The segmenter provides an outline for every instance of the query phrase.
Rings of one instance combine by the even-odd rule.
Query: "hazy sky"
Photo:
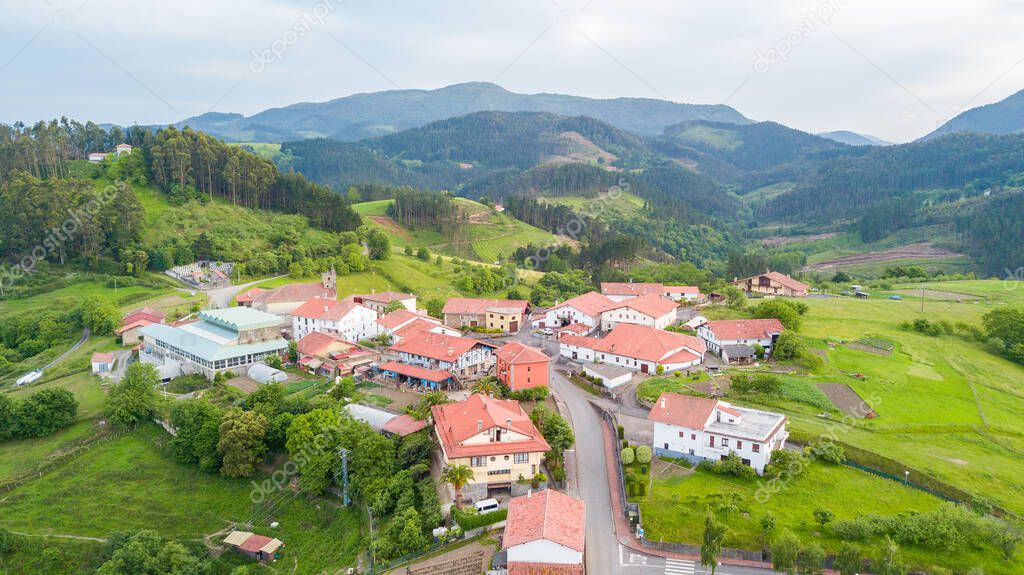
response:
[[[1024,88],[1024,2],[990,1],[825,0],[820,2],[753,0],[659,1],[565,0],[482,1],[254,0],[244,1],[0,0],[0,122],[33,121],[62,115],[101,122],[167,123],[209,111],[252,113],[297,102],[327,100],[353,93],[400,88],[434,88],[465,81],[493,81],[515,92],[553,92],[598,97],[653,97],[693,103],[727,103],[754,120],[774,120],[809,132],[849,129],[903,142],[925,134],[962,109],[996,101]]]

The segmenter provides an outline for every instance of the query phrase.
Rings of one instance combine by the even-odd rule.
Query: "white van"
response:
[[[492,498],[476,502],[474,505],[478,513],[485,513],[499,509],[499,504],[497,500]]]

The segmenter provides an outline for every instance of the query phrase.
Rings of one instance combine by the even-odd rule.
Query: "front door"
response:
[[[514,333],[519,331],[519,326],[518,321],[514,320],[509,323],[509,332],[513,332]]]
[[[646,364],[641,364],[641,372],[645,374],[649,373],[648,365],[645,363]]]

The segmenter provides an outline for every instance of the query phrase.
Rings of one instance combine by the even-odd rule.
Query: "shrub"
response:
[[[816,508],[813,512],[814,519],[819,525],[824,526],[834,520],[835,514],[829,510],[822,508]]]
[[[647,475],[650,468],[646,465],[641,465],[640,468],[640,473],[643,475]]]
[[[652,459],[652,449],[648,446],[644,445],[636,448],[635,457],[636,461],[642,464],[649,464]]]
[[[842,464],[845,460],[845,456],[843,447],[831,441],[819,441],[807,447],[805,451],[807,455],[826,462],[836,464]]]
[[[635,453],[633,449],[627,446],[622,449],[620,455],[621,460],[623,465],[631,465],[636,459]]]
[[[735,452],[731,452],[723,459],[719,461],[714,461],[706,459],[701,461],[698,467],[719,475],[729,475],[744,479],[752,479],[756,478],[756,473],[753,468],[743,463],[741,458]]]
[[[765,467],[764,474],[770,477],[785,477],[789,478],[798,476],[805,468],[806,462],[803,456],[799,453],[781,449],[773,450],[769,464]]]
[[[464,509],[452,507],[452,517],[463,531],[466,531],[503,521],[507,518],[508,509],[500,509],[484,513],[478,513],[471,507]]]
[[[642,496],[641,497],[646,495],[646,483],[642,482],[638,484],[638,496]]]
[[[624,427],[620,424],[617,428],[618,437],[619,441],[624,439]]]

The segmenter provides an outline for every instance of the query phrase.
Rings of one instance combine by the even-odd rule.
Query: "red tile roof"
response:
[[[592,291],[570,299],[549,309],[549,311],[563,307],[570,306],[587,315],[594,317],[600,315],[600,313],[618,304],[603,295]]]
[[[584,566],[581,564],[567,564],[545,563],[523,562],[509,562],[508,567],[508,575],[584,575]]]
[[[702,429],[718,404],[718,400],[663,392],[649,413],[647,419],[651,421],[670,424],[693,429]]]
[[[632,298],[623,301],[605,311],[610,311],[618,309],[627,308],[633,309],[653,318],[659,318],[676,310],[678,303],[658,295],[651,294]]]
[[[449,298],[446,302],[443,309],[443,313],[448,314],[471,315],[480,315],[492,310],[512,311],[524,314],[529,306],[529,302],[525,300],[509,300],[466,298]]]
[[[262,303],[274,303],[304,301],[313,299],[330,300],[336,300],[336,293],[334,289],[326,288],[318,282],[310,283],[295,283],[287,284],[253,295],[252,301]]]
[[[689,350],[695,358],[706,352],[706,344],[699,338],[692,336],[639,325],[622,323],[618,325],[602,339],[569,335],[562,336],[560,342],[612,354],[655,362],[663,362],[684,348]]]
[[[432,406],[432,412],[435,423],[435,431],[448,457],[455,459],[476,456],[501,455],[515,453],[547,452],[551,449],[517,401],[492,399],[480,394],[475,394],[461,402]],[[514,441],[487,442],[475,444],[466,443],[467,440],[494,427],[511,430],[527,437],[529,439]]]
[[[141,318],[125,324],[116,330],[116,334],[120,335],[125,332],[135,328],[142,327],[156,323],[160,323],[162,322],[152,320],[147,318]]]
[[[396,300],[401,300],[412,299],[416,297],[415,295],[391,291],[386,291],[373,294],[363,294],[354,297],[386,304]]]
[[[578,323],[573,323],[558,329],[559,333],[566,333],[585,334],[591,331],[594,328]]]
[[[378,319],[377,323],[383,327],[390,329],[394,329],[403,325],[414,319],[421,318],[438,323],[442,323],[438,320],[403,308],[391,312]]]
[[[765,275],[775,281],[795,291],[808,291],[809,286],[787,275],[774,271],[770,271],[763,275]]]
[[[162,323],[166,315],[165,312],[147,306],[129,313],[122,318],[122,324],[127,324],[135,322],[142,319],[148,320],[152,323]]]
[[[276,540],[273,538],[257,534],[253,534],[245,540],[242,544],[238,545],[238,548],[253,553],[264,549],[269,544]]]
[[[338,301],[333,299],[310,299],[293,311],[292,315],[298,317],[332,321],[339,321],[345,317],[352,311],[361,305],[349,300]]]
[[[101,352],[96,352],[92,354],[91,361],[93,363],[111,363],[114,361],[115,357],[113,353]]]
[[[240,294],[235,298],[238,303],[248,303],[253,301],[255,297],[261,294],[267,290],[257,287],[253,288]]]
[[[391,350],[401,353],[402,352],[443,361],[454,361],[477,345],[489,345],[477,340],[457,336],[434,333],[421,329],[415,329],[403,334],[401,341],[391,346]]]
[[[399,338],[403,338],[412,333],[419,331],[429,332],[439,328],[444,329],[443,324],[434,318],[424,317],[420,317],[394,331],[393,335]],[[458,330],[450,329],[448,330],[454,334],[458,334]]]
[[[452,374],[444,370],[433,370],[421,367],[394,361],[390,361],[381,365],[380,369],[386,371],[392,371],[399,374],[434,382],[442,382],[452,378]]]
[[[539,349],[522,344],[518,342],[510,342],[494,352],[497,358],[510,364],[520,364],[542,362],[548,362],[552,359]]]
[[[547,540],[582,553],[585,545],[585,502],[550,489],[530,495],[517,497],[510,500],[503,542],[504,549],[539,540]]]
[[[665,287],[660,283],[643,283],[621,282],[601,282],[601,293],[605,295],[627,295],[632,296],[655,295],[662,296],[665,292]]]
[[[700,294],[700,289],[696,286],[692,286],[678,285],[676,286],[664,286],[665,292],[667,294],[669,293]]]
[[[358,345],[335,336],[319,332],[311,332],[299,340],[297,344],[297,352],[302,355],[319,356],[326,357],[328,353],[340,351],[345,352],[360,349]]]
[[[710,330],[719,340],[761,339],[770,338],[772,334],[782,332],[784,328],[779,319],[764,319],[718,320],[708,322],[703,326]]]
[[[424,420],[418,420],[407,414],[403,414],[387,422],[382,429],[387,432],[402,437],[415,433],[427,427],[428,422]]]

